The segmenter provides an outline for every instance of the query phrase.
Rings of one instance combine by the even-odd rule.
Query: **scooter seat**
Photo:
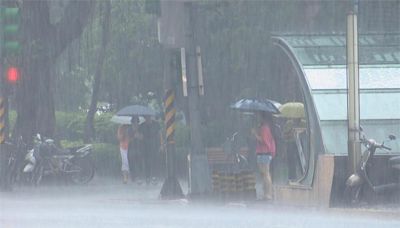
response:
[[[400,169],[400,156],[396,156],[389,159],[389,166],[397,169]]]

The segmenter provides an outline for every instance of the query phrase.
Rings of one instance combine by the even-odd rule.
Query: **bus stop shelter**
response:
[[[294,185],[287,181],[287,177],[274,173],[276,200],[291,203],[318,205],[330,205],[331,201],[340,198],[347,173],[347,99],[346,56],[346,39],[344,34],[324,35],[293,35],[273,36],[272,43],[271,73],[273,77],[269,87],[269,97],[281,103],[295,101],[304,103],[306,113],[307,131],[302,144],[306,159],[306,171],[300,180]],[[379,141],[385,140],[389,134],[400,136],[400,34],[359,34],[360,110],[361,124],[366,135]],[[373,176],[378,181],[385,181],[385,177],[380,177],[380,173],[385,173],[385,162],[391,155],[400,153],[400,140],[389,143],[392,151],[379,151]],[[285,166],[285,162],[281,161],[276,167]]]

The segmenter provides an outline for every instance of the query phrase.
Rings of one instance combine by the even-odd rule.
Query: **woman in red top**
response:
[[[252,129],[252,133],[255,137],[257,142],[256,146],[257,162],[258,167],[262,177],[263,182],[264,198],[266,200],[272,200],[273,198],[272,193],[273,195],[272,181],[270,173],[270,163],[272,159],[276,153],[276,146],[274,137],[272,133],[271,127],[273,126],[272,117],[271,113],[263,112],[256,113],[260,123],[258,129]]]

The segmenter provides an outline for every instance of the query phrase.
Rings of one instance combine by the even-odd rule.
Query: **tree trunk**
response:
[[[49,11],[47,2],[39,1],[35,2],[27,2],[24,6],[25,10],[22,10],[23,47],[22,64],[22,79],[16,95],[18,116],[16,125],[15,134],[24,136],[24,138],[30,138],[36,131],[47,136],[53,135],[55,122],[54,111],[51,89],[50,72],[51,60],[49,52],[49,37],[45,35],[50,32]]]
[[[92,94],[90,107],[86,118],[85,137],[83,141],[88,142],[95,137],[94,121],[94,117],[97,109],[97,104],[99,96],[100,89],[102,76],[102,69],[105,57],[106,52],[106,48],[108,41],[109,37],[110,23],[111,5],[110,1],[104,2],[105,8],[102,7],[105,11],[104,17],[102,23],[102,46],[100,50],[98,60],[94,77],[93,92]],[[100,12],[102,13],[102,9]]]
[[[16,99],[16,106],[18,115],[14,131],[14,136],[22,135],[27,141],[37,132],[49,137],[53,137],[55,132],[55,112],[53,96],[54,94],[51,73],[51,68],[54,64],[54,61],[73,40],[79,37],[88,21],[90,11],[93,6],[94,2],[90,1],[71,1],[65,10],[64,16],[58,23],[54,25],[50,23],[49,9],[49,5],[48,1],[24,1],[21,6],[22,32],[21,81],[17,88]]]

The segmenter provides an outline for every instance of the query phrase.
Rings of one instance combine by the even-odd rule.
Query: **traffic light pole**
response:
[[[3,20],[0,20],[0,71],[0,128],[0,190],[2,191],[11,189],[7,180],[8,154],[5,148],[5,142],[7,134],[8,128],[6,123],[8,112],[8,98],[6,90],[6,84],[4,74],[4,67],[3,44],[4,39],[3,34]],[[0,9],[1,11],[3,6],[1,0],[0,1]],[[0,17],[2,16],[0,13]]]
[[[184,197],[180,184],[176,176],[176,152],[174,136],[175,130],[175,118],[176,110],[174,106],[175,100],[175,86],[174,79],[173,75],[176,75],[176,71],[177,67],[176,55],[172,49],[164,48],[163,53],[163,63],[164,85],[165,92],[164,107],[165,111],[164,120],[165,125],[166,155],[167,177],[162,187],[160,194],[162,199],[175,199]]]
[[[1,190],[9,190],[11,187],[7,177],[8,173],[8,162],[10,154],[5,145],[5,143],[9,136],[9,122],[8,117],[9,105],[9,101],[8,97],[11,89],[12,89],[10,83],[16,83],[19,78],[19,72],[16,66],[17,61],[20,49],[19,36],[18,38],[19,30],[20,12],[18,7],[16,5],[15,1],[6,1],[0,0],[0,61],[0,129],[0,186]]]
[[[189,166],[190,192],[190,197],[203,197],[211,191],[211,182],[207,157],[201,134],[200,115],[200,103],[197,65],[196,41],[197,19],[197,10],[195,7],[194,3],[189,1],[184,3],[185,19],[185,44],[187,68],[187,74],[189,83],[188,92],[188,98],[190,129],[191,146]]]

